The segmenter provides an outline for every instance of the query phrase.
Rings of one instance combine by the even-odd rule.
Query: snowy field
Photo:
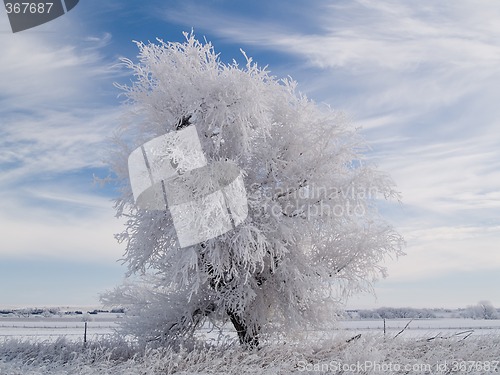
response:
[[[81,315],[71,315],[63,316],[52,316],[48,317],[38,316],[22,317],[0,316],[0,340],[4,341],[10,338],[27,339],[35,341],[47,340],[54,341],[62,336],[73,341],[83,340],[85,328],[85,318]],[[112,334],[118,323],[121,318],[116,314],[97,314],[92,316],[87,323],[87,335],[88,339],[94,339]]]
[[[385,337],[383,320],[350,320],[340,321],[336,330],[303,332],[301,336],[281,342],[266,343],[261,350],[246,352],[233,343],[174,352],[167,350],[152,350],[138,354],[130,344],[111,337],[121,318],[120,314],[101,313],[89,316],[32,316],[26,317],[0,316],[0,375],[69,374],[108,375],[137,374],[288,374],[292,373],[315,374],[477,374],[500,373],[500,320],[447,319],[395,319],[386,321]],[[213,341],[217,334],[205,330],[200,333]],[[83,346],[84,320],[87,320],[87,345]]]
[[[400,335],[406,337],[428,338],[436,335],[440,335],[448,337],[468,333],[475,335],[500,335],[500,320],[481,320],[457,318],[439,318],[435,319],[392,319],[386,320],[386,335],[389,337],[396,335],[408,324],[406,328]],[[351,331],[355,333],[383,332],[384,328],[384,324],[383,320],[352,320],[348,321],[339,321],[339,328],[346,331]]]
[[[71,341],[83,341],[85,321],[87,319],[87,340],[93,340],[112,335],[122,318],[122,314],[104,313],[84,317],[83,315],[55,316],[46,317],[40,316],[20,317],[0,316],[0,340],[4,341],[10,338],[25,339],[36,341],[41,341],[45,340],[54,341],[59,338],[64,337]],[[385,324],[386,336],[393,337],[402,330],[401,337],[429,338],[439,335],[444,337],[472,335],[500,335],[500,320],[489,320],[454,318],[438,318],[436,319],[388,319]],[[384,320],[362,320],[342,320],[338,322],[338,329],[330,331],[304,331],[305,336],[320,336],[324,338],[331,338],[342,332],[353,335],[362,334],[384,334]],[[203,335],[211,337],[216,336],[208,327],[200,331]],[[226,334],[231,335],[229,329]]]

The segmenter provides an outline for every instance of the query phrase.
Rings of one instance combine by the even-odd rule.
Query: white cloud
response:
[[[497,245],[500,240],[500,225],[493,225],[488,227],[456,226],[425,227],[420,229],[410,228],[401,228],[409,245],[406,250],[407,256],[399,258],[397,261],[391,260],[387,262],[391,282],[406,281],[414,281],[427,278],[448,275],[456,277],[460,272],[468,272],[480,270],[492,270],[500,268],[500,254],[497,250]]]
[[[0,56],[0,65],[2,69],[0,75],[0,102],[3,108],[16,109],[23,111],[31,111],[41,107],[56,107],[75,106],[81,101],[91,98],[92,89],[96,87],[96,82],[113,72],[111,66],[104,64],[96,51],[87,50],[83,52],[76,49],[74,45],[50,42],[53,38],[46,38],[47,34],[0,34],[2,49]]]
[[[112,68],[116,61],[106,61],[101,51],[111,40],[111,34],[84,36],[69,21],[51,22],[34,30],[12,34],[7,24],[7,17],[0,17],[0,37],[1,53],[0,58],[0,191],[2,198],[0,202],[0,226],[2,230],[0,241],[0,257],[44,257],[99,262],[112,262],[122,256],[123,248],[113,239],[113,234],[121,230],[121,224],[114,216],[111,201],[106,197],[107,193],[92,187],[92,172],[105,166],[103,160],[107,139],[118,124],[119,108],[115,99],[117,93],[111,84],[118,73]]]
[[[110,33],[106,32],[101,35],[103,36],[88,36],[84,38],[83,39],[83,40],[92,44],[93,45],[92,49],[99,49],[105,47],[109,45],[112,39],[112,35]]]
[[[117,62],[107,62],[100,54],[100,48],[106,45],[112,37],[109,33],[99,37],[82,37],[66,23],[49,22],[36,32],[0,33],[2,49],[0,56],[0,147],[2,151],[0,158],[1,175],[0,184],[11,183],[37,174],[60,173],[81,168],[101,166],[99,150],[117,123],[118,109],[114,101],[117,91],[106,92],[101,88],[107,86],[111,89],[116,72],[112,66]],[[7,17],[0,17],[0,29],[7,28]],[[85,39],[84,45],[78,44]]]
[[[17,193],[2,194],[3,199],[0,203],[0,226],[2,230],[2,235],[0,239],[0,257],[43,258],[74,260],[88,262],[106,262],[110,264],[120,258],[123,254],[123,247],[118,244],[113,237],[113,233],[118,233],[122,228],[122,222],[114,217],[110,201],[95,194],[76,193],[56,187],[53,191],[21,191]]]
[[[310,96],[318,97],[336,107],[350,111],[365,127],[364,134],[374,150],[369,156],[393,176],[402,194],[406,212],[396,224],[407,237],[408,255],[389,268],[391,276],[399,278],[416,278],[455,270],[500,268],[500,257],[496,255],[499,239],[500,144],[498,99],[500,93],[500,5],[494,1],[474,1],[450,2],[421,1],[417,4],[390,0],[380,1],[353,1],[325,2],[301,10],[307,17],[314,20],[317,31],[311,32],[290,18],[289,23],[212,12],[208,9],[191,10],[190,20],[217,35],[238,43],[281,52],[296,64],[283,62],[283,66],[270,66],[273,72],[288,69],[279,75],[293,75]]]
[[[3,165],[3,172],[0,176],[0,183],[8,185],[27,179],[33,179],[43,175],[59,174],[84,168],[95,168],[104,166],[103,161],[107,139],[118,122],[119,109],[110,107],[99,109],[84,108],[69,108],[65,110],[35,110],[28,114],[9,113],[4,115],[6,123],[0,130],[0,147],[6,151],[0,158],[0,165]]]
[[[451,141],[446,143],[416,144],[407,141],[404,149],[392,149],[385,154],[379,156],[380,163],[392,172],[393,177],[397,182],[399,187],[404,193],[404,200],[407,204],[419,206],[437,214],[447,214],[449,219],[454,216],[453,222],[465,222],[470,219],[470,210],[490,210],[493,217],[497,217],[496,213],[500,205],[498,193],[500,189],[500,182],[498,175],[500,168],[500,162],[498,144],[494,136],[485,135],[467,140]]]

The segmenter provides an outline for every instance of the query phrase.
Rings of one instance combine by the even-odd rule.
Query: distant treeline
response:
[[[436,318],[437,316],[432,309],[403,308],[382,307],[377,309],[369,310],[351,310],[347,311],[348,316],[352,318],[367,319],[413,319]]]
[[[60,308],[24,308],[22,309],[0,309],[0,315],[30,316],[35,315],[45,316],[60,315],[82,315],[85,313],[80,310],[68,311],[64,311]],[[90,311],[84,312],[90,314],[107,313],[123,313],[125,312],[123,308],[115,308],[110,310],[105,310],[97,309]]]
[[[489,301],[482,301],[477,304],[458,309],[445,309],[417,308],[405,307],[401,308],[389,307],[382,307],[375,309],[346,310],[343,315],[348,319],[364,319],[368,320],[381,319],[433,319],[446,317],[457,318],[488,319],[500,319],[500,310],[495,308]],[[55,315],[76,315],[106,313],[110,313],[121,314],[125,313],[125,309],[120,307],[108,310],[96,309],[89,311],[74,310],[66,311],[61,308],[34,308],[12,309],[0,309],[0,316],[7,316],[11,315],[18,316],[44,316],[49,317]]]
[[[346,313],[347,317],[353,319],[427,319],[447,317],[481,319],[500,319],[500,311],[493,306],[489,301],[481,301],[478,304],[455,310],[447,309],[423,309],[407,307],[402,308],[384,307],[375,309],[347,310]]]

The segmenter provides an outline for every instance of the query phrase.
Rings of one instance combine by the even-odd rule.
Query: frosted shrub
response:
[[[364,161],[362,153],[365,145],[344,115],[325,106],[320,106],[296,91],[296,83],[289,79],[278,80],[245,56],[247,64],[242,68],[235,62],[224,65],[210,43],[202,44],[187,33],[185,43],[139,43],[139,61],[123,60],[135,75],[131,86],[122,86],[129,110],[117,134],[110,164],[122,187],[121,195],[116,201],[117,216],[127,218],[126,229],[116,237],[127,247],[124,260],[128,265],[128,275],[145,276],[139,283],[128,283],[105,297],[107,303],[127,307],[129,319],[124,329],[144,341],[171,344],[190,337],[195,329],[209,319],[218,322],[232,322],[243,345],[252,347],[272,332],[284,332],[308,324],[318,326],[330,320],[339,303],[354,292],[370,290],[372,281],[386,273],[380,262],[386,256],[401,255],[402,239],[379,215],[376,206],[377,200],[399,198],[389,177]],[[143,209],[135,205],[126,162],[131,152],[150,140],[188,126],[195,126],[208,164],[223,161],[234,163],[243,171],[248,204],[248,215],[242,223],[226,233],[194,245],[180,248],[170,210]]]

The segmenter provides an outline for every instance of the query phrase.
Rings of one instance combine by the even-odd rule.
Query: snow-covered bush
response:
[[[480,301],[477,305],[469,306],[461,313],[461,317],[476,319],[499,319],[500,315],[493,305],[488,301]]]
[[[127,247],[124,260],[128,265],[128,275],[147,275],[140,283],[124,285],[105,297],[107,303],[125,307],[128,311],[128,331],[144,340],[151,340],[169,344],[190,336],[194,329],[209,318],[219,321],[231,321],[244,345],[254,346],[268,333],[291,330],[304,324],[319,325],[329,321],[338,305],[353,292],[371,290],[374,279],[385,276],[385,269],[380,263],[385,256],[400,256],[403,240],[377,213],[377,199],[399,199],[391,179],[364,160],[365,143],[343,114],[315,103],[296,91],[296,83],[289,79],[277,79],[246,57],[246,65],[241,67],[235,62],[224,65],[210,43],[202,44],[189,34],[183,43],[162,42],[146,44],[139,43],[139,61],[124,60],[125,65],[132,70],[135,78],[131,86],[122,86],[130,110],[117,134],[109,163],[122,187],[122,194],[116,201],[117,216],[127,218],[126,229],[116,238]],[[171,213],[167,210],[142,209],[136,205],[130,183],[127,160],[132,151],[153,138],[195,125],[207,162],[230,161],[243,171],[248,203],[248,215],[245,221],[226,234],[180,249]]]

